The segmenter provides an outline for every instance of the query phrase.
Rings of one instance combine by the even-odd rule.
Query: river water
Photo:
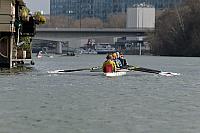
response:
[[[138,56],[126,56],[129,64],[136,64],[143,67],[180,73],[180,76],[169,77],[139,72],[129,72],[126,76],[110,78],[105,77],[99,73],[91,73],[87,71],[77,72],[62,74],[48,74],[47,71],[59,69],[71,69],[92,67],[101,65],[106,55],[83,55],[71,57],[58,55],[53,58],[44,57],[40,59],[34,59],[36,64],[31,72],[23,72],[19,74],[7,75],[0,75],[0,133],[200,133],[200,89],[200,58],[168,57]]]

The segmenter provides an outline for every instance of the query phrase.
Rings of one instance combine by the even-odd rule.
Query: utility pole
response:
[[[70,7],[69,3],[70,5],[70,0],[68,0],[68,6],[67,4],[68,8],[67,10],[68,14],[68,19],[67,17],[68,21],[68,29],[69,27],[69,23],[70,11]]]
[[[80,4],[79,2],[80,6],[80,29],[82,26],[82,0],[80,0]]]

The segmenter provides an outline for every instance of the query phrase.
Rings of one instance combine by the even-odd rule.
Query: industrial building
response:
[[[142,5],[133,7],[127,9],[127,19],[126,23],[127,21],[126,27],[129,28],[155,28],[155,8],[153,7]]]

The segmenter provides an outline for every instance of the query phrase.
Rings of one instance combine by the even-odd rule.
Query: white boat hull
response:
[[[38,59],[43,57],[41,56],[43,55],[38,55],[37,57]]]
[[[129,70],[125,69],[121,69],[121,70],[116,71],[118,72],[106,73],[102,73],[107,77],[113,77],[126,75]],[[48,73],[53,74],[58,74],[67,73],[63,71],[65,70],[55,70],[53,71],[48,71]]]
[[[113,77],[126,75],[127,72],[121,72],[123,71],[119,72],[115,72],[109,73],[105,73],[103,74],[107,77]]]

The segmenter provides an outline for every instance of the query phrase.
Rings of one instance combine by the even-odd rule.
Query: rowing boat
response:
[[[179,73],[167,72],[163,72],[158,70],[148,69],[149,68],[135,67],[130,66],[126,69],[121,69],[117,70],[117,72],[108,73],[104,73],[104,75],[109,77],[120,76],[126,75],[127,72],[132,71],[144,72],[148,73],[152,73],[164,76],[178,76],[181,74]],[[75,72],[89,70],[91,72],[101,72],[102,74],[102,67],[91,67],[93,68],[88,68],[74,69],[64,70],[60,70],[48,71],[48,73],[55,74],[59,74],[71,72]]]
[[[107,77],[113,77],[126,75],[129,70],[125,69],[119,69],[121,70],[117,70],[117,72],[107,73],[102,73]],[[70,71],[60,70],[56,70],[52,71],[48,71],[48,73],[55,74],[61,74],[69,72]]]

